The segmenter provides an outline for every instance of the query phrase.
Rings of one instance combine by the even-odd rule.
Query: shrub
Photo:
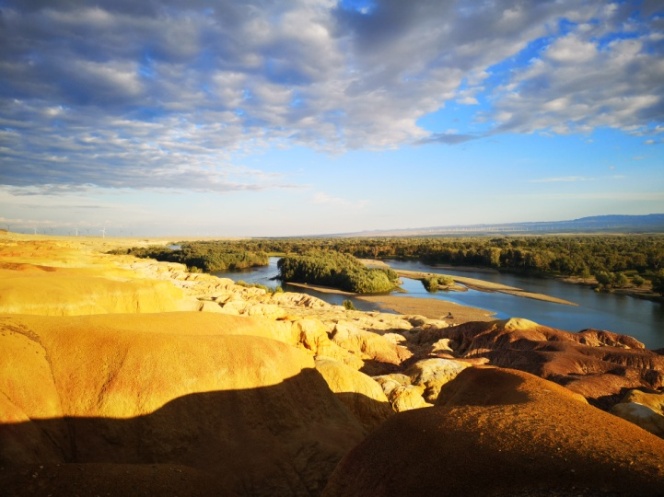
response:
[[[422,279],[422,283],[425,289],[429,292],[433,293],[437,291],[441,288],[447,288],[453,285],[454,281],[452,277],[444,275],[438,276],[430,276]]]

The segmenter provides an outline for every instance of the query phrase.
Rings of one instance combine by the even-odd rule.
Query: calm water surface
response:
[[[460,271],[446,268],[442,269],[433,268],[418,262],[385,261],[396,269],[431,272],[470,277],[517,287],[527,291],[546,294],[577,303],[576,307],[546,302],[498,293],[490,293],[477,291],[428,293],[419,281],[402,278],[402,287],[407,293],[393,293],[405,298],[414,297],[436,298],[493,311],[498,318],[520,317],[532,320],[544,325],[574,332],[587,328],[604,329],[633,336],[652,349],[664,348],[664,305],[658,303],[622,295],[598,293],[587,287],[563,283],[557,280],[533,278],[495,272],[473,271]],[[235,273],[216,273],[217,276],[230,278],[236,281],[243,280],[249,283],[259,283],[274,288],[280,283],[270,279],[277,275],[277,258],[271,258],[269,266]],[[348,297],[311,291],[307,292],[330,303],[339,305]],[[363,310],[377,309],[372,305],[352,298],[356,308]],[[302,289],[284,285],[284,290],[302,292]]]

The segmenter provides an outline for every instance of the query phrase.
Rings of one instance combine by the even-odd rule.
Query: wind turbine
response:
[[[105,238],[105,227],[100,230],[100,231],[102,234],[102,238]]]

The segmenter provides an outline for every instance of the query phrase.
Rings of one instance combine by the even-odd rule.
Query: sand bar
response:
[[[549,295],[525,291],[519,288],[501,284],[486,281],[474,278],[464,277],[453,275],[446,275],[438,273],[430,273],[414,271],[400,270],[395,270],[400,277],[420,280],[427,277],[436,276],[447,276],[453,279],[455,283],[460,284],[468,288],[485,292],[497,292],[554,303],[566,305],[576,306],[576,303],[555,297]]]
[[[421,298],[401,296],[383,295],[373,295],[371,296],[356,296],[357,299],[376,304],[383,308],[406,315],[417,315],[424,316],[431,319],[439,319],[447,321],[450,324],[459,324],[472,321],[490,321],[496,319],[495,315],[490,311],[483,309],[460,305],[453,302],[431,298]]]

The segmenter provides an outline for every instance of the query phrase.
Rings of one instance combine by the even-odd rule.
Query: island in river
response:
[[[421,315],[433,319],[443,319],[452,324],[458,324],[473,321],[487,321],[495,319],[495,313],[486,310],[439,299],[395,296],[387,294],[375,295],[362,295],[322,286],[303,283],[289,283],[290,286],[325,293],[352,296],[359,300],[375,304],[382,308],[406,315],[411,314]],[[485,292],[499,292],[517,296],[566,305],[577,305],[572,302],[548,295],[532,292],[527,292],[519,288],[469,277],[451,276],[456,284],[447,290],[464,291],[468,288]],[[403,270],[396,270],[399,277],[419,280],[433,276],[440,276],[440,274]],[[370,267],[390,267],[385,262],[372,260],[361,260],[364,264]]]

